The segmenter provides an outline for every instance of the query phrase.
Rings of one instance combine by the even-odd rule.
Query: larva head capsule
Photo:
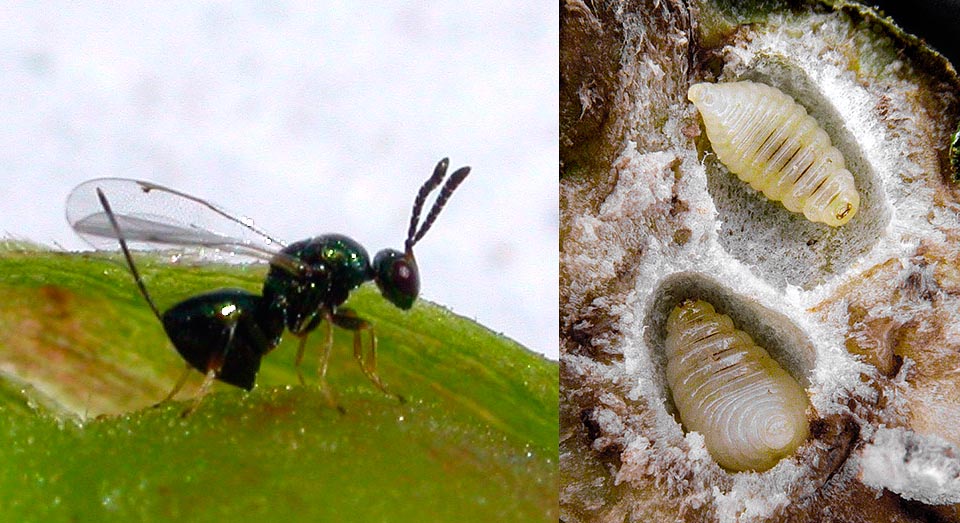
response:
[[[812,221],[822,222],[834,227],[846,224],[856,214],[861,200],[858,193],[854,188],[853,176],[846,169],[841,167],[833,170],[833,174],[824,181],[815,193],[806,199],[802,211]],[[839,165],[843,165],[841,159]]]
[[[828,206],[823,213],[823,221],[829,225],[836,227],[846,224],[857,212],[860,202],[859,194],[856,191],[839,194]]]
[[[699,83],[691,86],[688,91],[688,98],[699,107],[709,108],[713,108],[713,106],[719,99],[711,84],[705,83]]]
[[[718,116],[723,113],[726,106],[723,94],[719,88],[714,84],[706,83],[699,83],[690,87],[688,91],[688,99],[701,109],[701,113],[705,114],[704,118]]]

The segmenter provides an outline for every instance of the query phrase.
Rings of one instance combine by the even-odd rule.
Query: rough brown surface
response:
[[[637,1],[561,2],[561,411],[561,520],[566,521],[790,521],[883,522],[960,521],[960,489],[949,491],[960,442],[960,197],[949,163],[949,143],[958,118],[958,81],[950,64],[876,14],[855,5],[818,3]],[[813,405],[807,414],[812,434],[805,446],[766,473],[730,473],[712,461],[700,435],[682,430],[663,376],[663,312],[689,297],[708,300],[759,341],[804,385]],[[729,174],[715,158],[685,91],[693,82],[740,80],[766,81],[790,93],[823,125],[854,171],[865,202],[849,227],[829,229],[778,210]],[[878,430],[906,429],[908,456],[884,470],[865,451],[891,451],[878,442]],[[946,477],[940,485],[894,481],[911,473],[909,459],[928,458]]]

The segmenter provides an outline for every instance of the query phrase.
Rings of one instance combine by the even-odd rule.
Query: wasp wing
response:
[[[118,178],[100,178],[84,182],[72,190],[66,201],[66,217],[72,228],[95,249],[112,250],[119,247],[118,231],[130,247],[142,249],[179,249],[200,251],[201,256],[237,255],[272,262],[295,273],[300,272],[300,264],[294,259],[279,253],[285,244],[258,229],[249,218],[233,214],[210,202],[151,182]],[[115,228],[98,193],[107,200],[116,224]]]

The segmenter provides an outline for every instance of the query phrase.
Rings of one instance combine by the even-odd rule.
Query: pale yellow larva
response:
[[[827,134],[807,112],[788,95],[773,87],[759,83],[745,81],[718,84],[698,83],[689,88],[688,97],[699,110],[714,152],[730,171],[772,200],[781,202],[790,211],[803,213],[809,220],[839,227],[848,222],[857,212],[860,202],[853,176],[846,168],[843,156],[832,144]]]
[[[769,469],[784,457],[793,453],[810,433],[806,413],[809,402],[804,390],[796,380],[789,374],[744,332],[736,329],[728,316],[717,313],[712,305],[702,300],[688,300],[673,310],[667,320],[665,345],[667,360],[667,380],[684,429],[702,433],[707,451],[724,468],[735,471],[753,470],[760,471]]]

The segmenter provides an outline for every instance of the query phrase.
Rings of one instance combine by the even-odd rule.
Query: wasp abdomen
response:
[[[262,356],[279,343],[283,328],[282,318],[278,313],[267,310],[261,297],[242,289],[221,289],[192,297],[177,304],[164,312],[161,318],[165,331],[176,349],[192,367],[205,374],[211,370],[216,370],[216,378],[226,383],[249,390],[253,389]]]
[[[748,334],[735,328],[730,317],[716,312],[712,305],[702,300],[689,300],[674,309],[668,317],[666,328],[667,379],[676,406],[685,429],[702,433],[707,450],[722,467],[735,471],[750,470],[762,471],[770,468],[785,456],[792,454],[808,435],[809,428],[806,416],[808,401],[805,391],[764,349],[756,345]]]
[[[852,174],[846,169],[843,156],[831,143],[829,136],[807,112],[788,95],[773,87],[759,83],[745,81],[719,84],[701,83],[690,86],[688,97],[699,110],[714,152],[730,171],[772,200],[779,201],[790,211],[803,213],[809,220],[839,227],[848,222],[858,211],[860,200]]]

